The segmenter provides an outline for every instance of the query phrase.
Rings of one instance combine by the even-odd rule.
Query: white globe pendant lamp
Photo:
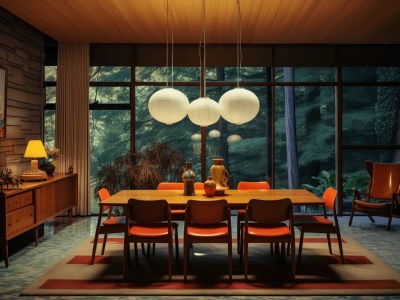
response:
[[[174,123],[179,122],[186,117],[189,104],[189,101],[185,94],[180,91],[173,88],[164,88],[154,93],[150,98],[148,105],[148,109],[151,116],[158,121],[165,124],[170,125]]]
[[[260,106],[258,97],[252,92],[246,89],[239,87],[242,54],[241,47],[241,23],[240,0],[237,0],[237,48],[236,46],[237,54],[237,88],[229,91],[222,95],[219,101],[221,113],[221,116],[227,121],[237,125],[241,125],[254,119],[258,113]]]
[[[188,116],[191,122],[202,127],[206,127],[216,123],[220,117],[220,111],[218,103],[214,100],[213,100],[208,97],[200,97],[189,104],[188,111]]]
[[[237,125],[241,125],[248,122],[252,120],[257,116],[260,106],[258,98],[252,91],[242,88],[238,87],[223,94],[219,101],[221,115],[225,120],[229,122]]]

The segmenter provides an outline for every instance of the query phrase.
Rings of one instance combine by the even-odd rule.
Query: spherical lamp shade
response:
[[[250,121],[255,118],[258,113],[259,109],[259,101],[257,96],[252,92],[246,89],[242,88],[236,88],[223,94],[219,101],[220,108],[222,117],[229,122],[238,125],[240,125]]]
[[[200,97],[189,104],[188,113],[189,118],[191,122],[202,127],[206,127],[215,123],[219,120],[220,116],[220,112],[219,105],[216,101],[213,100],[208,97]]]
[[[242,137],[236,134],[233,134],[231,135],[227,138],[227,142],[231,144],[231,143],[235,143],[241,141],[242,138],[240,138]]]
[[[212,130],[211,130],[208,135],[210,136],[208,137],[215,138],[219,138],[221,136],[221,132],[218,130],[214,130],[216,129]]]
[[[189,104],[189,100],[181,91],[171,88],[164,88],[154,93],[150,98],[148,105],[148,109],[152,117],[158,121],[165,124],[169,125],[180,121],[185,118]]]
[[[200,133],[196,133],[192,135],[191,138],[192,141],[197,141],[195,142],[201,141],[201,135]]]

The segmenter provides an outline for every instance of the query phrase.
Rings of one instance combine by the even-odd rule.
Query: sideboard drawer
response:
[[[33,224],[34,224],[34,207],[33,205],[29,205],[12,212],[7,215],[7,234],[9,235]]]
[[[28,191],[11,197],[7,199],[7,212],[10,212],[18,209],[25,206],[30,205],[33,203],[32,191]]]

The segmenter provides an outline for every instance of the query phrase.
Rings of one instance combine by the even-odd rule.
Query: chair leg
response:
[[[329,233],[326,233],[328,245],[330,255],[331,253],[332,255],[332,249],[330,235]]]
[[[392,218],[391,214],[388,219],[387,230],[388,231],[390,231],[392,219]]]
[[[155,245],[157,244],[153,243],[152,252],[153,257],[155,254]]]
[[[178,266],[179,264],[179,244],[178,231],[176,227],[175,229],[175,243],[176,259]]]
[[[281,263],[284,264],[285,262],[285,254],[286,250],[285,247],[286,243],[281,243],[281,247],[280,251],[281,251],[280,255]]]
[[[105,249],[106,244],[108,235],[109,234],[105,233],[104,236],[103,240],[102,249],[101,255],[104,255]]]
[[[245,279],[247,282],[248,276],[248,244],[245,238],[244,239],[243,243],[244,253],[244,271]]]
[[[229,242],[228,243],[228,265],[229,277],[229,281],[232,281],[232,241],[231,241]]]
[[[291,247],[292,264],[292,276],[293,280],[295,279],[296,271],[296,265],[295,248],[295,240],[293,236],[292,240],[291,245],[290,249]]]
[[[237,250],[238,254],[240,254],[241,242],[242,242],[241,235],[241,226],[242,216],[238,211],[237,216]]]
[[[297,264],[300,264],[302,251],[303,241],[304,236],[304,232],[302,228],[301,229],[300,238],[299,245],[299,249],[298,253]],[[293,254],[293,249],[292,252]]]
[[[138,256],[137,243],[134,243],[135,253],[135,260],[137,264],[139,263]]]
[[[352,224],[354,212],[354,203],[352,206],[352,209],[349,220],[349,226],[353,225]]]
[[[371,221],[371,222],[375,223],[375,221],[372,216],[368,215],[368,217]]]
[[[127,278],[127,274],[128,268],[130,254],[129,256],[130,249],[129,248],[130,242],[129,242],[127,237],[124,238],[124,243],[123,260],[123,278],[125,279]],[[135,244],[135,252],[136,250],[136,242]]]
[[[341,231],[337,231],[337,235],[339,250],[342,264],[346,263],[344,261],[344,257],[342,243],[340,232]]]
[[[184,281],[187,281],[187,276],[188,262],[189,250],[188,243],[185,239],[184,244]]]
[[[169,276],[169,280],[171,280],[172,276],[172,265],[173,249],[173,245],[172,236],[171,236],[168,243],[168,264]]]
[[[98,237],[98,233],[96,233],[95,236],[93,244],[92,254],[91,261],[91,265],[93,265],[95,257],[95,255],[97,247]]]

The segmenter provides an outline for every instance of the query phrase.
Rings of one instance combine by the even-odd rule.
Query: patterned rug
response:
[[[249,281],[244,281],[243,270],[236,252],[236,244],[233,245],[233,281],[228,281],[227,247],[223,244],[196,244],[191,248],[188,280],[183,282],[183,273],[182,244],[181,244],[179,265],[174,259],[172,280],[168,281],[167,250],[165,245],[157,244],[155,255],[144,255],[139,252],[139,264],[135,263],[132,244],[132,259],[127,280],[123,280],[122,271],[122,260],[123,238],[108,238],[105,256],[100,255],[101,244],[99,244],[95,263],[90,265],[91,253],[93,238],[88,239],[23,291],[20,295],[192,295],[314,295],[387,295],[400,294],[400,273],[378,259],[350,237],[343,237],[345,264],[341,264],[338,250],[337,241],[333,239],[333,249],[334,255],[330,255],[325,238],[305,238],[301,263],[297,269],[295,281],[290,280],[291,257],[286,257],[285,264],[278,264],[276,257],[271,255],[269,245],[251,244],[249,259]]]

